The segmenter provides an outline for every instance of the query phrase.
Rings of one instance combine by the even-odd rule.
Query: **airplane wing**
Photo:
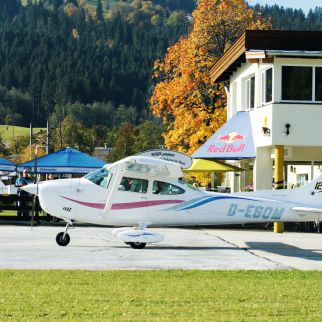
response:
[[[299,212],[316,213],[322,213],[322,208],[318,208],[304,207],[293,207],[292,210],[295,211]]]

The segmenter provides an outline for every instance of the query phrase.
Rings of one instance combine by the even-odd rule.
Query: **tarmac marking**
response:
[[[219,236],[217,236],[217,238],[228,244],[233,246],[239,249],[244,250],[244,251],[249,253],[254,256],[268,261],[279,266],[280,266],[281,269],[294,269],[294,267],[288,266],[286,266],[279,262],[266,257],[267,256],[261,256],[252,251],[247,247],[240,247],[236,244],[230,241]]]

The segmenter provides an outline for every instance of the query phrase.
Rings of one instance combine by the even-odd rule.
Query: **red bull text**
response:
[[[232,144],[226,144],[224,145],[219,147],[215,145],[210,145],[208,148],[207,152],[216,153],[225,153],[223,152],[230,153],[239,153],[243,152],[244,148],[245,148],[245,144],[241,144],[237,146],[236,146]]]

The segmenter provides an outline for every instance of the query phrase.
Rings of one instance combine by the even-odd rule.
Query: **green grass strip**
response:
[[[29,135],[30,129],[29,127],[24,127],[8,125],[0,125],[0,135],[3,141],[4,142],[8,143],[12,140],[20,136],[25,136]],[[46,128],[33,128],[33,134],[36,134],[40,132],[41,131],[46,131]]]
[[[322,272],[287,271],[183,271],[179,270],[163,271],[114,271],[40,270],[0,270],[0,321],[140,321],[322,321]]]

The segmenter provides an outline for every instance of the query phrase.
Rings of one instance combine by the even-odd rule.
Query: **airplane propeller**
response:
[[[33,196],[32,202],[31,219],[31,230],[32,230],[34,223],[35,214],[36,210],[36,206],[38,195],[38,186],[39,182],[37,172],[37,147],[36,145],[35,156],[36,156],[34,160],[34,171],[36,183],[36,192]]]
[[[35,214],[36,210],[37,203],[38,191],[38,187],[39,181],[40,180],[36,179],[36,194],[33,195],[32,203],[31,216],[31,231],[34,225]]]

